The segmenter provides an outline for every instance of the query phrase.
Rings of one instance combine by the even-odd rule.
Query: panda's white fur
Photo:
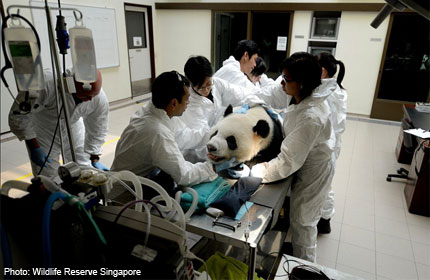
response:
[[[274,131],[274,125],[273,121],[267,113],[264,108],[259,105],[248,110],[246,114],[234,113],[228,115],[217,123],[211,130],[211,138],[207,144],[208,150],[208,157],[214,164],[228,160],[235,156],[237,161],[242,162],[248,161],[255,157],[258,153],[268,147],[271,143]],[[264,126],[268,125],[268,134],[263,132],[263,137],[257,133],[255,127],[259,121]],[[231,136],[234,137],[237,145],[237,149],[230,149],[226,139]]]

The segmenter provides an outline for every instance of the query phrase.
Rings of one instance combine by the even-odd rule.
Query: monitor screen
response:
[[[338,22],[338,18],[315,18],[313,19],[312,32],[312,38],[324,38],[331,39],[329,38],[335,39],[337,38]]]

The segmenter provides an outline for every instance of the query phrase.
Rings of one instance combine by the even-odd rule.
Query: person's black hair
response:
[[[159,75],[154,81],[152,85],[152,101],[155,107],[160,109],[164,109],[169,104],[172,99],[177,99],[180,104],[186,92],[184,86],[190,87],[190,83],[188,79],[184,76],[180,74],[176,71],[171,71],[169,72],[165,72]]]
[[[296,52],[288,58],[282,62],[280,67],[281,71],[286,70],[289,74],[292,80],[297,82],[301,84],[300,91],[299,95],[302,100],[311,95],[314,89],[321,84],[321,67],[318,62],[316,58],[312,55],[308,53],[304,52]]]
[[[193,56],[188,59],[184,67],[184,71],[185,75],[190,81],[193,86],[197,86],[199,88],[202,86],[207,77],[212,77],[213,75],[213,70],[211,64],[208,59],[202,56]]]
[[[259,76],[266,72],[267,71],[267,67],[264,61],[261,57],[257,57],[255,61],[256,65],[251,72],[251,75],[255,76]]]
[[[345,67],[342,61],[338,60],[336,60],[334,56],[332,54],[325,52],[318,54],[317,58],[319,63],[321,67],[325,68],[330,78],[332,78],[336,73],[337,69],[337,65],[339,65],[339,72],[337,76],[337,82],[340,88],[344,89],[344,88],[341,83],[343,80],[345,72]]]
[[[242,40],[238,42],[236,48],[233,53],[234,58],[238,61],[240,61],[240,60],[246,51],[247,52],[250,59],[254,54],[259,54],[260,52],[258,45],[253,41],[251,40]]]

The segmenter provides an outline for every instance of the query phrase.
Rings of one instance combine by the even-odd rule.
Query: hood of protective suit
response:
[[[240,69],[240,65],[239,61],[238,61],[233,57],[235,56],[230,56],[229,58],[224,61],[223,62],[223,66],[230,65],[230,66],[235,65]]]

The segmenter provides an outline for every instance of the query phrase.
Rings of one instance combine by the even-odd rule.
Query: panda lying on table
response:
[[[224,118],[219,121],[211,130],[211,136],[209,142],[207,143],[208,157],[212,163],[217,164],[227,161],[235,156],[237,162],[243,163],[244,162],[251,167],[255,164],[261,162],[269,161],[277,156],[280,152],[280,147],[283,140],[282,123],[272,110],[259,105],[251,108],[244,113],[233,113],[232,105],[229,105],[224,114]]]

